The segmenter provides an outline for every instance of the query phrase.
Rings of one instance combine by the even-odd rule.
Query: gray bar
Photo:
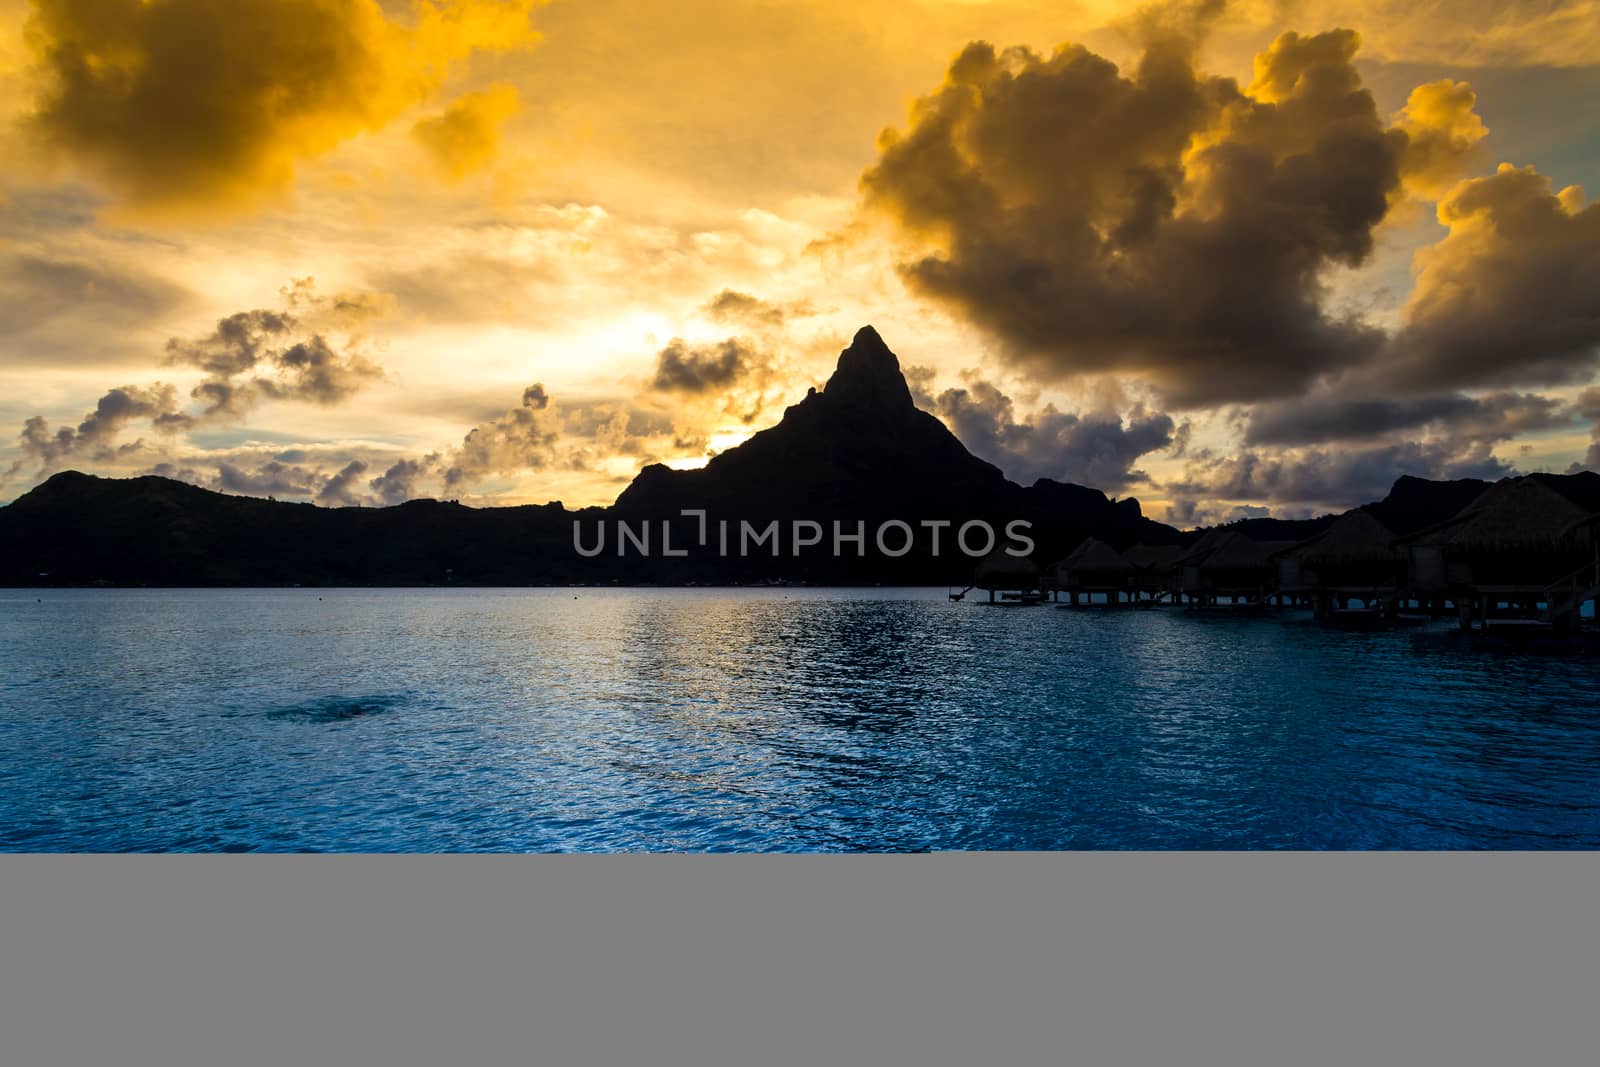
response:
[[[0,1060],[21,1065],[125,1063],[954,1063],[1589,1064],[1600,1041],[1594,1008],[1600,969],[1593,901],[1597,860],[1592,854],[1072,854],[802,857],[0,857]]]

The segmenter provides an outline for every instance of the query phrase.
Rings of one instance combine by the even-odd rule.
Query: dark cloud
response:
[[[672,415],[643,406],[582,400],[557,407],[542,383],[524,388],[519,405],[471,428],[459,447],[418,457],[377,456],[360,448],[341,455],[321,449],[287,448],[268,455],[246,449],[230,455],[218,465],[215,478],[199,473],[206,460],[185,459],[180,463],[161,463],[149,471],[225,492],[307,498],[325,506],[395,505],[424,496],[465,493],[494,476],[515,476],[533,470],[596,470],[599,461],[625,455],[653,462],[650,441],[671,437],[674,427]],[[343,466],[326,466],[327,459]]]
[[[760,356],[748,342],[734,337],[714,344],[691,345],[680,339],[674,339],[658,354],[653,384],[657,390],[699,394],[727,388],[760,361]]]
[[[8,476],[17,474],[30,465],[37,465],[41,473],[55,470],[68,461],[108,459],[135,446],[117,445],[115,440],[129,424],[139,420],[150,420],[153,428],[169,431],[184,428],[184,419],[177,411],[176,389],[170,385],[156,383],[146,386],[130,385],[111,389],[99,399],[93,411],[87,413],[76,427],[66,426],[52,431],[46,419],[38,415],[27,419],[19,436],[21,456],[10,468]]]
[[[559,459],[556,444],[558,438],[557,423],[543,414],[550,402],[542,385],[537,384],[524,391],[522,404],[497,418],[473,428],[464,438],[461,446],[443,460],[443,480],[446,489],[459,490],[493,474],[512,474],[555,466]]]
[[[1192,456],[1183,475],[1164,486],[1174,497],[1204,500],[1254,500],[1340,509],[1381,497],[1399,476],[1496,479],[1515,473],[1511,464],[1493,454],[1497,446],[1526,434],[1569,427],[1586,411],[1583,404],[1535,394],[1505,392],[1474,397],[1461,394],[1438,394],[1396,399],[1354,399],[1322,394],[1258,406],[1244,417],[1243,450],[1225,458],[1204,451]]]
[[[273,460],[248,469],[226,461],[218,464],[216,477],[211,486],[221,491],[252,496],[292,496],[311,497],[317,493],[326,480],[320,471],[297,465],[287,464]]]
[[[1168,447],[1173,443],[1174,423],[1170,416],[1136,407],[1125,420],[1114,411],[1080,415],[1061,412],[1052,407],[1019,419],[1011,399],[991,383],[978,380],[964,388],[948,389],[934,398],[931,406],[970,450],[1002,468],[1012,478],[1026,483],[1042,478],[1076,482],[1115,492],[1149,477],[1132,466],[1142,456]]]
[[[1166,518],[1167,523],[1181,528],[1192,527],[1200,524],[1203,516],[1197,500],[1182,498],[1172,500],[1167,509]]]
[[[1451,144],[1471,147],[1457,108],[1419,109],[1400,127],[1386,124],[1355,69],[1356,34],[1341,30],[1308,37],[1284,33],[1258,60],[1254,84],[1197,73],[1181,20],[1166,18],[1146,28],[1145,52],[1128,74],[1080,46],[1063,46],[1050,55],[974,42],[953,61],[943,87],[916,102],[908,130],[883,133],[879,160],[861,178],[865,201],[929,251],[899,265],[912,289],[960,311],[1001,338],[1007,358],[1045,379],[1091,372],[1128,372],[1148,376],[1174,406],[1191,406],[1292,395],[1320,377],[1369,361],[1385,341],[1379,330],[1328,309],[1322,278],[1331,268],[1361,265],[1373,251],[1373,233],[1415,167],[1436,178],[1447,168]],[[1425,152],[1415,147],[1435,123],[1447,121],[1457,140],[1429,137]]]
[[[117,437],[136,422],[144,422],[157,433],[173,434],[243,417],[262,400],[294,400],[326,405],[339,404],[384,373],[364,353],[359,327],[383,309],[383,303],[364,293],[320,295],[309,278],[282,290],[287,310],[256,309],[223,317],[209,334],[198,338],[168,340],[165,351],[169,363],[197,368],[206,376],[189,394],[199,410],[184,410],[172,384],[127,385],[107,391],[77,425],[52,430],[44,416],[28,417],[20,434],[21,457],[11,465],[8,476],[15,476],[31,465],[38,479],[73,461],[100,461],[138,449],[141,442],[117,445]],[[312,325],[343,330],[347,338],[338,344]]]
[[[1405,322],[1376,378],[1381,387],[1419,389],[1475,385],[1528,386],[1563,384],[1587,380],[1600,365],[1600,300],[1596,299],[1596,278],[1600,278],[1600,205],[1582,206],[1582,192],[1573,186],[1555,193],[1548,178],[1532,169],[1502,164],[1496,174],[1460,183],[1439,205],[1439,220],[1451,230],[1443,240],[1419,253],[1417,284],[1405,310]]]
[[[233,494],[307,500],[328,507],[349,507],[399,503],[418,495],[408,487],[402,492],[398,484],[435,466],[436,455],[420,461],[402,460],[389,467],[385,474],[369,480],[366,476],[381,459],[323,453],[320,457],[306,449],[291,449],[269,456],[248,447],[224,455],[186,455],[147,467],[142,473],[179,480],[215,491]]]
[[[783,325],[789,318],[813,314],[813,307],[807,302],[796,302],[781,304],[773,303],[747,293],[725,288],[704,305],[704,310],[713,320],[755,327],[775,328]]]
[[[783,309],[749,294],[729,289],[725,289],[706,303],[704,310],[712,318],[719,321],[734,321],[777,326],[783,323],[785,316]]]
[[[1348,399],[1319,392],[1304,397],[1258,405],[1249,413],[1243,441],[1248,445],[1298,446],[1349,440],[1368,440],[1401,432],[1432,428],[1459,438],[1478,440],[1507,440],[1523,432],[1554,428],[1571,420],[1566,406],[1556,399],[1535,394],[1500,393],[1477,397],[1453,393],[1409,397]]]
[[[364,353],[359,333],[339,347],[322,332],[311,332],[297,314],[282,310],[256,309],[221,318],[212,333],[196,339],[170,339],[166,347],[169,362],[205,370],[208,378],[191,392],[192,398],[203,403],[206,416],[240,416],[261,399],[306,401],[323,405],[339,404],[384,374]],[[287,306],[310,310],[330,325],[348,327],[361,325],[374,313],[371,299],[362,294],[337,294],[327,297],[316,296],[307,280],[284,292]]]
[[[397,20],[376,0],[153,0],[35,0],[27,31],[40,71],[30,129],[42,141],[95,168],[135,204],[169,209],[245,202],[287,188],[299,161],[323,154],[354,135],[379,128],[430,93],[452,63],[481,48],[502,49],[530,44],[529,0],[452,0],[416,6],[414,20]]]
[[[1445,479],[1468,478],[1498,479],[1514,473],[1509,465],[1495,457],[1486,443],[1459,444],[1445,441],[1406,441],[1366,448],[1316,448],[1279,452],[1248,450],[1223,458],[1204,456],[1191,461],[1181,477],[1165,482],[1163,488],[1177,500],[1267,501],[1276,504],[1311,506],[1312,510],[1342,510],[1383,497],[1402,474]]]
[[[162,462],[146,470],[144,474],[166,478],[204,487],[210,487],[213,480],[197,468],[182,464]]]
[[[284,375],[278,380],[257,378],[254,384],[267,396],[274,399],[304,400],[323,405],[337,404],[350,397],[368,383],[382,377],[382,369],[357,352],[336,350],[322,335],[315,335],[274,354],[273,362]]]
[[[911,365],[903,367],[903,375],[916,406],[924,410],[933,411],[937,404],[937,400],[932,391],[937,373],[934,367]]]
[[[1600,388],[1591,388],[1582,392],[1575,405],[1576,412],[1591,423],[1591,435],[1592,441],[1582,461],[1572,464],[1567,473],[1574,473],[1584,469],[1600,472]]]
[[[675,423],[672,415],[640,404],[624,404],[599,401],[581,402],[565,404],[560,415],[564,434],[580,442],[576,447],[574,465],[587,467],[598,457],[622,455],[653,459],[650,450],[650,440],[674,435]]]
[[[358,506],[367,502],[356,490],[357,483],[369,468],[366,462],[358,460],[352,460],[337,473],[328,479],[317,493],[316,502],[325,506]]]
[[[167,355],[171,362],[194,366],[216,377],[227,378],[253,370],[265,357],[273,343],[290,334],[296,325],[294,318],[283,311],[259,309],[232,314],[219,320],[212,334],[196,339],[171,338],[167,344]]]
[[[436,466],[438,456],[429,456],[422,460],[404,459],[395,462],[383,474],[369,481],[369,488],[375,492],[381,502],[387,505],[395,505],[421,496],[419,485],[422,478]]]

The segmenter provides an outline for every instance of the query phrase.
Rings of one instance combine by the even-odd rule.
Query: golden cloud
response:
[[[441,114],[420,120],[412,127],[412,136],[427,151],[442,174],[452,181],[459,181],[490,164],[498,154],[500,126],[519,109],[519,98],[514,86],[499,84],[485,91],[468,94],[451,103]]]
[[[299,165],[362,133],[378,130],[433,94],[453,67],[476,51],[503,51],[528,47],[537,39],[528,21],[535,0],[414,0],[406,18],[396,17],[374,0],[46,0],[36,0],[25,32],[37,65],[34,105],[26,126],[40,142],[102,176],[133,209],[170,213],[252,205],[287,190]]]
[[[1406,105],[1395,118],[1395,125],[1409,135],[1404,180],[1408,190],[1422,197],[1437,199],[1448,190],[1461,175],[1463,161],[1475,155],[1476,148],[1489,131],[1475,111],[1476,95],[1469,84],[1446,79],[1415,87],[1410,94]]]
[[[1502,163],[1494,175],[1460,182],[1438,206],[1438,219],[1450,231],[1444,239],[1416,254],[1417,282],[1405,309],[1405,328],[1397,342],[1399,356],[1386,370],[1401,385],[1456,383],[1507,385],[1565,384],[1587,380],[1600,364],[1600,314],[1596,314],[1593,279],[1600,275],[1600,204],[1585,204],[1584,192],[1575,185],[1555,191],[1549,178],[1533,168]]]
[[[882,134],[879,159],[861,178],[866,202],[908,241],[899,272],[915,292],[959,312],[997,337],[1008,360],[1047,380],[1110,372],[1143,375],[1176,407],[1193,407],[1294,394],[1319,378],[1371,360],[1385,340],[1381,331],[1328,305],[1324,278],[1335,269],[1359,267],[1373,254],[1375,232],[1405,193],[1440,190],[1462,173],[1465,158],[1484,133],[1469,86],[1446,81],[1420,88],[1395,125],[1386,124],[1355,66],[1359,35],[1343,29],[1308,36],[1284,32],[1257,59],[1249,86],[1197,69],[1198,27],[1184,37],[1168,19],[1126,71],[1079,45],[1062,45],[1050,55],[974,42],[955,58],[942,85],[913,104],[907,130]]]

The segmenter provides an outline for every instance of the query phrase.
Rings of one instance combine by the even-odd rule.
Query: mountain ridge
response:
[[[874,550],[851,554],[781,552],[723,555],[702,550],[682,555],[628,553],[617,538],[594,555],[577,550],[581,532],[624,523],[636,533],[683,522],[683,511],[704,511],[707,522],[810,523],[827,532],[898,521],[910,527],[982,521],[1000,530],[1012,521],[1028,522],[1035,560],[1049,564],[1092,536],[1120,550],[1135,544],[1184,544],[1198,535],[1146,518],[1136,498],[1111,499],[1098,489],[1043,478],[1023,487],[968,450],[939,419],[916,406],[897,358],[870,325],[858,331],[825,385],[787,408],[779,421],[693,470],[647,465],[611,506],[569,510],[560,503],[480,508],[424,498],[385,508],[333,507],[229,495],[152,475],[120,480],[62,471],[0,510],[0,585],[507,585],[735,583],[781,579],[819,584],[966,584],[975,560],[918,548],[900,557]],[[1430,481],[1406,476],[1369,509],[1399,534],[1449,517],[1490,483]],[[1250,519],[1229,525],[1259,539],[1300,539],[1321,532],[1336,516],[1304,520]]]

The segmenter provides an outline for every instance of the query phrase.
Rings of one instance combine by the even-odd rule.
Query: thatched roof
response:
[[[1178,558],[1172,562],[1176,565],[1194,565],[1200,562],[1220,545],[1228,536],[1244,536],[1229,532],[1222,527],[1216,527],[1209,530],[1191,545],[1184,549]]]
[[[1054,570],[1059,573],[1084,572],[1109,573],[1129,573],[1135,568],[1121,554],[1104,542],[1092,537],[1084,540],[1074,551],[1054,565]]]
[[[1123,553],[1124,558],[1136,568],[1143,571],[1158,572],[1169,572],[1178,559],[1185,553],[1180,546],[1163,545],[1159,546],[1148,546],[1140,544],[1132,547]]]
[[[1011,556],[1003,550],[998,550],[978,563],[974,576],[974,584],[980,587],[1027,587],[1036,582],[1039,574],[1039,567],[1029,558]]]
[[[1468,551],[1499,548],[1529,548],[1552,547],[1569,540],[1575,527],[1590,516],[1588,512],[1538,478],[1521,477],[1502,480],[1487,490],[1461,513],[1442,524],[1416,533],[1404,540],[1409,543],[1437,545]]]
[[[1403,558],[1403,552],[1396,546],[1394,533],[1365,508],[1359,508],[1345,513],[1320,535],[1299,543],[1284,555],[1310,564],[1356,562],[1393,562]]]
[[[1240,533],[1228,531],[1216,538],[1202,558],[1197,558],[1197,553],[1192,551],[1183,559],[1186,564],[1197,565],[1201,572],[1225,572],[1262,569],[1272,567],[1272,556],[1279,551],[1292,546],[1294,542],[1268,541],[1259,543]]]

